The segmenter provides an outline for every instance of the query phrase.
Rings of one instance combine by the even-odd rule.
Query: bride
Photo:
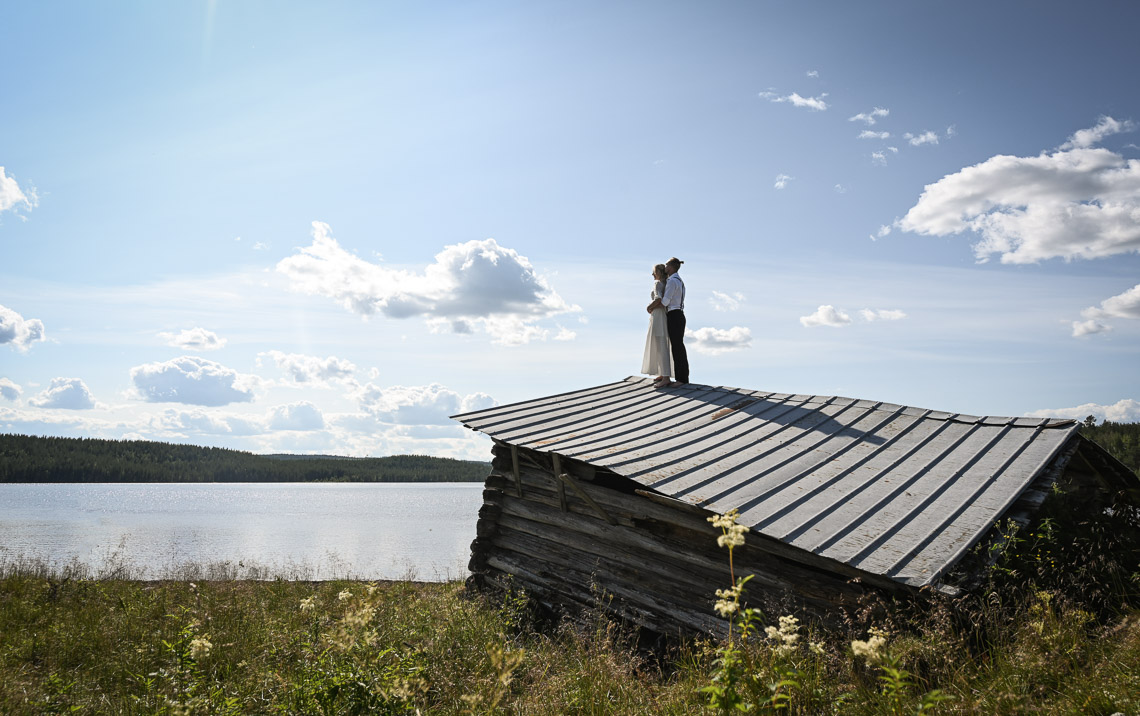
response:
[[[658,307],[651,312],[641,372],[648,375],[656,375],[654,382],[655,388],[668,383],[672,372],[670,344],[666,324],[666,308]],[[652,271],[655,282],[650,301],[663,299],[667,277],[665,264],[657,264]]]

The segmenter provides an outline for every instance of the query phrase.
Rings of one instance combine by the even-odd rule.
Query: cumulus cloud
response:
[[[428,319],[434,331],[449,329],[464,333],[480,327],[501,344],[516,345],[547,336],[548,332],[535,326],[535,321],[582,309],[563,300],[524,256],[489,239],[446,246],[422,274],[392,269],[366,261],[343,249],[332,236],[329,225],[313,221],[313,243],[277,264],[276,270],[289,278],[295,290],[334,299],[348,310],[367,318],[377,314],[394,319],[418,317]]]
[[[575,339],[577,335],[575,331],[559,326],[559,331],[552,339],[556,341],[571,341]]]
[[[871,130],[863,130],[858,136],[859,139],[878,139],[880,140],[890,138],[891,134],[887,131],[878,132]]]
[[[16,212],[21,208],[30,210],[38,205],[38,198],[34,189],[29,189],[26,194],[20,187],[14,177],[6,175],[4,167],[0,165],[0,212],[11,210]]]
[[[713,290],[710,301],[715,311],[726,312],[738,310],[741,304],[745,300],[745,296],[741,292],[726,293]]]
[[[794,177],[781,173],[775,178],[774,188],[778,190],[782,190],[787,186],[788,182],[794,179]]]
[[[82,410],[95,408],[95,401],[89,389],[80,378],[53,378],[48,388],[28,400],[29,404],[35,407],[75,410]]]
[[[939,144],[939,138],[937,133],[928,130],[919,135],[915,135],[911,133],[906,133],[902,136],[913,146],[919,146],[925,144]]]
[[[1123,399],[1111,405],[1102,405],[1094,403],[1088,403],[1071,408],[1043,409],[1027,413],[1027,417],[1052,418],[1083,420],[1090,414],[1099,420],[1108,420],[1114,422],[1140,422],[1140,401],[1132,399]]]
[[[1112,330],[1111,324],[1105,323],[1104,319],[1113,318],[1140,319],[1140,283],[1133,287],[1122,293],[1104,300],[1099,307],[1090,307],[1083,310],[1081,314],[1085,321],[1073,321],[1073,337],[1079,337]]]
[[[325,384],[329,381],[349,382],[358,368],[350,361],[331,356],[323,358],[302,354],[286,353],[274,350],[258,354],[257,361],[260,366],[263,358],[272,359],[278,369],[285,373],[296,383]]]
[[[40,319],[25,319],[17,312],[0,304],[0,344],[9,344],[19,351],[24,352],[28,350],[32,343],[46,340],[44,325]]]
[[[12,401],[17,400],[22,393],[22,389],[18,384],[3,376],[0,380],[0,397]]]
[[[796,107],[805,108],[815,111],[821,111],[826,110],[828,106],[824,99],[828,93],[824,93],[816,97],[803,97],[794,92],[788,95],[779,95],[771,91],[759,92],[760,97],[774,103],[789,103]]]
[[[1132,125],[1105,118],[1094,128],[1075,133],[1065,149],[1030,157],[998,155],[927,185],[916,204],[893,227],[923,235],[944,236],[973,230],[982,239],[972,247],[979,262],[997,254],[1003,263],[1025,264],[1053,258],[1090,259],[1140,251],[1140,160],[1127,160],[1108,149],[1083,146],[1104,136],[1112,128],[1123,130]]]
[[[185,329],[178,333],[162,332],[157,335],[164,340],[166,345],[186,350],[203,351],[217,350],[225,346],[226,339],[221,338],[213,332],[200,327]]]
[[[867,322],[882,321],[892,321],[904,319],[906,316],[905,312],[900,310],[882,309],[878,310],[868,309],[861,309],[859,312],[860,317]]]
[[[868,125],[875,125],[878,119],[889,115],[889,109],[879,107],[875,107],[870,112],[860,113],[848,118],[848,121],[861,121]]]
[[[819,72],[815,70],[810,70],[806,72],[806,76],[813,78],[818,78],[819,76]]]
[[[323,429],[325,425],[323,414],[317,406],[307,401],[302,401],[297,403],[278,406],[272,409],[269,419],[269,427],[274,430],[311,431]]]
[[[750,328],[735,326],[728,329],[717,329],[709,327],[701,328],[692,333],[691,344],[693,349],[701,354],[714,355],[732,351],[742,350],[750,347],[752,338]]]
[[[496,404],[491,397],[484,393],[475,393],[464,396],[439,384],[434,383],[426,386],[395,386],[384,388],[369,382],[353,394],[363,412],[384,422],[408,425],[451,425],[450,415],[492,407]]]
[[[807,316],[803,316],[799,318],[800,323],[805,327],[829,326],[830,327],[841,327],[851,323],[851,319],[849,315],[842,311],[835,308],[831,305],[820,305],[816,312]]]
[[[255,376],[241,374],[218,363],[194,356],[183,356],[169,361],[146,364],[132,368],[130,374],[136,396],[148,402],[171,402],[215,407],[237,402],[250,402],[254,399],[253,388],[258,382]]]

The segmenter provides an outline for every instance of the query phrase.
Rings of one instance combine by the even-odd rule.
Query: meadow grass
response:
[[[140,581],[125,575],[64,574],[26,563],[0,572],[0,712],[8,714],[76,713],[343,714],[383,713],[692,714],[710,710],[710,688],[725,679],[724,643],[693,641],[660,655],[637,651],[634,633],[596,613],[588,622],[537,629],[522,595],[495,601],[466,594],[461,583],[263,580],[235,579]],[[944,607],[919,615],[877,616],[882,642],[866,632],[869,622],[828,630],[754,613],[747,637],[735,639],[735,686],[748,712],[884,714],[1140,713],[1140,612],[1131,608],[1101,619],[1049,592],[1037,592],[1016,608],[980,606],[965,619]]]

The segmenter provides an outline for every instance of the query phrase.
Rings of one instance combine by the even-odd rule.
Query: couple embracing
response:
[[[685,286],[678,273],[683,262],[674,257],[663,264],[657,264],[653,270],[655,282],[651,296],[652,301],[647,307],[650,319],[641,373],[651,375],[655,374],[654,387],[679,387],[689,383],[689,369],[686,350],[683,341],[686,323],[684,311]]]

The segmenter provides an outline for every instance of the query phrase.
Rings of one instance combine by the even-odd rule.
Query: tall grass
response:
[[[414,713],[471,714],[687,714],[705,712],[816,714],[1140,714],[1140,609],[1099,592],[1089,601],[1021,579],[1022,589],[990,589],[962,603],[933,599],[908,605],[870,603],[841,626],[825,630],[789,615],[768,614],[746,607],[747,584],[728,574],[716,609],[734,620],[731,639],[689,641],[666,653],[639,652],[637,634],[604,616],[604,594],[588,619],[537,629],[524,594],[493,600],[466,593],[461,583],[306,581],[302,575],[241,564],[188,565],[169,573],[177,578],[143,582],[129,564],[109,560],[98,571],[78,564],[58,566],[17,559],[0,569],[0,713],[317,714]],[[1056,558],[1055,541],[1031,551],[1028,537],[1007,542],[1035,563]],[[997,578],[1027,569],[1005,562]],[[722,532],[744,539],[724,521]],[[1135,591],[1135,573],[1124,587]]]
[[[659,657],[636,651],[633,634],[599,615],[585,628],[567,623],[550,632],[531,629],[522,597],[493,602],[466,597],[460,584],[268,581],[146,582],[10,572],[0,580],[0,712],[15,714],[68,713],[353,713],[688,714],[708,709],[708,687],[721,672],[722,643],[694,642]],[[1010,619],[1000,637],[978,649],[970,625],[948,611],[933,613],[912,631],[889,631],[875,658],[854,653],[851,641],[871,642],[865,631],[830,631],[757,615],[748,640],[740,643],[740,705],[747,712],[886,714],[909,713],[1140,713],[1140,615],[1134,609],[1104,623],[1077,607],[1042,592]]]

